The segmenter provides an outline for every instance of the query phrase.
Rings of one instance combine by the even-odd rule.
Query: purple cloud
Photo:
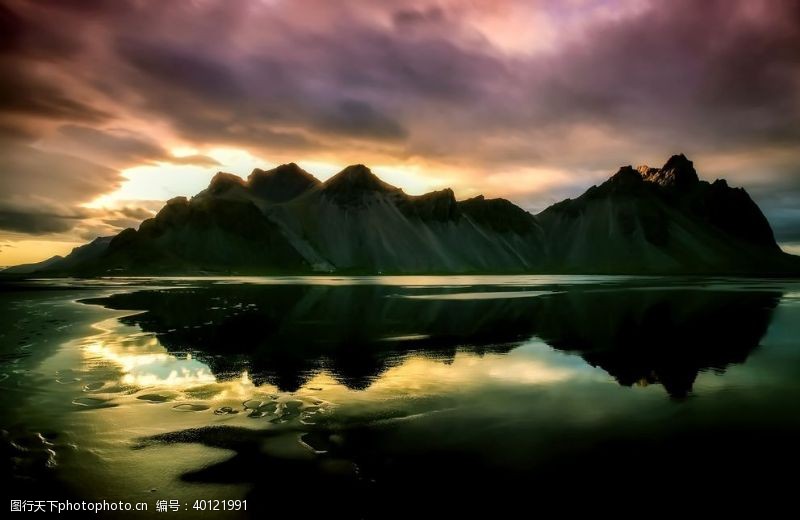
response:
[[[793,204],[775,196],[800,180],[800,158],[787,165],[784,152],[800,144],[800,4],[792,0],[737,0],[569,3],[551,1],[513,2],[404,1],[374,4],[304,0],[289,2],[74,2],[54,1],[8,2],[0,14],[0,137],[30,146],[73,142],[83,158],[112,169],[136,162],[169,161],[171,156],[155,138],[143,138],[142,125],[169,129],[172,138],[194,146],[234,145],[265,157],[300,160],[322,156],[402,164],[416,161],[464,172],[455,184],[478,190],[492,174],[554,170],[567,173],[553,193],[574,194],[619,165],[639,161],[659,162],[672,153],[686,152],[711,175],[728,174],[751,189],[786,237],[800,227],[800,216],[778,209]],[[517,201],[534,208],[553,195],[515,189]],[[103,173],[96,178],[109,190],[116,180]],[[733,160],[748,154],[761,162]],[[725,163],[731,171],[722,173],[713,165]],[[63,175],[52,172],[54,182],[65,182]],[[0,175],[20,177],[9,169]]]

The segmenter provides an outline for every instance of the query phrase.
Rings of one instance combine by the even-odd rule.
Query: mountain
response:
[[[575,200],[567,199],[548,208],[536,216],[545,231],[549,252],[545,270],[579,273],[708,274],[722,273],[733,274],[800,272],[798,259],[782,252],[776,242],[770,225],[758,207],[743,189],[729,187],[724,179],[709,183],[699,179],[692,162],[683,155],[675,155],[661,168],[624,166],[604,184],[592,187]]]
[[[230,173],[217,172],[207,188],[190,199],[178,197],[168,201],[155,217],[144,221],[137,229],[129,229],[78,248],[66,257],[17,268],[16,272],[87,276],[117,274],[276,274],[330,272],[349,274],[577,273],[636,274],[800,274],[800,259],[781,252],[764,215],[743,189],[729,187],[723,179],[710,183],[700,180],[691,160],[676,154],[661,168],[625,166],[601,186],[594,186],[578,198],[557,203],[535,216],[504,199],[487,199],[481,196],[459,201],[449,188],[414,197],[378,178],[366,165],[351,165],[323,183],[292,162],[269,170],[255,169],[246,180]]]
[[[1,270],[2,274],[20,274],[25,275],[47,270],[56,265],[65,258],[59,255],[54,255],[54,256],[39,262],[15,265]]]
[[[62,271],[70,269],[77,268],[86,262],[90,262],[103,254],[114,237],[108,236],[106,237],[99,237],[86,244],[76,247],[65,257],[57,255],[37,263],[23,264],[10,267],[2,271],[3,274],[29,274],[57,270]]]
[[[401,190],[382,181],[363,165],[354,165],[346,168],[325,182],[313,187],[291,201],[269,208],[267,212],[270,219],[278,224],[286,237],[317,270],[356,272],[410,273],[521,272],[535,268],[544,256],[543,234],[534,216],[516,207],[525,224],[510,228],[482,216],[481,212],[496,202],[483,199],[458,202],[450,188],[418,196],[409,196]]]
[[[255,169],[248,178],[247,184],[252,192],[261,199],[274,203],[284,202],[292,199],[320,184],[320,181],[294,163],[290,163],[267,171]]]
[[[308,267],[302,256],[290,245],[274,223],[267,219],[253,203],[245,200],[205,197],[189,200],[184,197],[177,197],[168,201],[155,217],[144,221],[137,230],[126,229],[114,238],[103,255],[82,267],[90,272],[158,273],[211,272],[226,272],[235,270],[251,273],[267,268],[273,272],[293,272]]]
[[[51,274],[186,274],[221,273],[264,274],[330,272],[359,273],[419,273],[524,272],[535,268],[544,256],[543,233],[534,216],[504,200],[479,197],[459,202],[450,189],[410,197],[401,190],[382,181],[363,165],[350,166],[323,183],[292,163],[267,171],[257,169],[246,179],[221,171],[214,176],[207,188],[192,198],[178,197],[168,201],[155,217],[144,221],[138,229],[126,229],[109,242],[105,250],[77,265],[59,260],[44,269]]]

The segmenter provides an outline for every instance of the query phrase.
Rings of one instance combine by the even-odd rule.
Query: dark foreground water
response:
[[[332,278],[138,279],[36,281],[0,287],[0,404],[3,510],[8,511],[12,499],[119,501],[148,503],[149,516],[206,518],[290,516],[370,517],[450,515],[491,517],[506,512],[530,516],[581,511],[637,516],[670,510],[692,515],[758,505],[762,511],[795,503],[800,446],[800,282],[771,280],[592,277],[420,277]],[[160,500],[178,510],[155,513]],[[108,514],[120,518],[138,516],[134,512]]]

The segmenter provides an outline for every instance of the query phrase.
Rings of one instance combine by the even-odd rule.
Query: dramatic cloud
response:
[[[121,178],[117,171],[79,158],[61,154],[40,151],[32,147],[14,143],[0,143],[0,229],[35,234],[39,234],[68,231],[76,222],[89,216],[89,212],[79,206],[119,185]]]
[[[119,230],[131,227],[137,227],[144,220],[154,216],[155,211],[146,207],[132,206],[124,206],[118,209],[105,210],[102,215],[102,225],[108,228],[113,232],[118,232]],[[162,201],[156,201],[159,208],[162,204]]]
[[[178,164],[190,164],[209,167],[219,165],[218,161],[210,157],[197,154],[177,157],[171,154],[153,139],[140,133],[117,129],[101,130],[89,127],[70,125],[65,125],[58,128],[58,134],[52,141],[51,145],[59,145],[73,153],[78,152],[99,162],[117,167],[125,167],[156,162],[168,162]]]
[[[533,210],[598,182],[622,164],[648,162],[658,165],[671,153],[686,152],[708,178],[724,176],[749,189],[771,219],[780,239],[800,239],[800,157],[793,153],[800,145],[800,3],[795,0],[633,0],[507,1],[407,0],[375,2],[308,0],[159,2],[155,1],[10,1],[0,11],[0,139],[12,154],[1,159],[0,227],[29,233],[64,232],[88,217],[84,204],[119,187],[126,168],[156,164],[218,167],[211,151],[223,147],[244,150],[271,163],[293,160],[332,164],[364,162],[413,172],[437,185],[450,183],[462,197],[479,192],[509,197]],[[104,225],[124,224],[139,217],[110,216]]]

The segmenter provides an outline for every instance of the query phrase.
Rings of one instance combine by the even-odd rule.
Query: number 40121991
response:
[[[195,500],[193,507],[194,510],[203,511],[247,511],[247,500],[227,500],[205,499],[200,500]]]

